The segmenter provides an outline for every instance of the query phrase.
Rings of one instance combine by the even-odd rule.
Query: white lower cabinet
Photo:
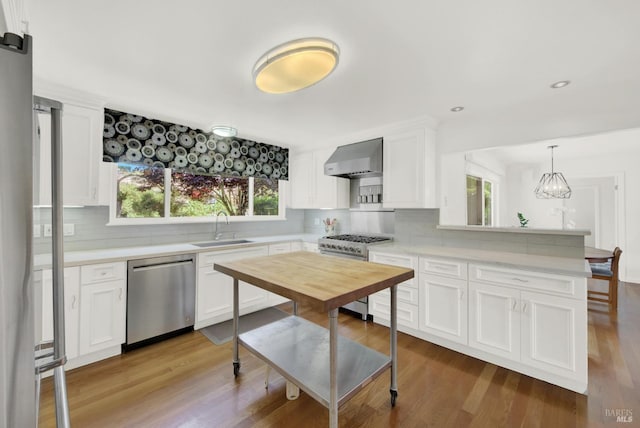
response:
[[[233,318],[233,278],[213,269],[214,263],[268,255],[268,246],[231,250],[210,252],[198,254],[198,268],[196,292],[196,317],[195,328],[197,329]],[[265,290],[240,281],[239,286],[239,308],[241,314],[249,313],[270,306],[269,293]]]
[[[319,253],[318,243],[305,242],[302,242],[302,250],[312,252]]]
[[[414,278],[401,283],[397,287],[397,322],[399,327],[407,327],[413,329],[417,329],[419,325],[419,303],[418,290],[416,278]],[[388,326],[390,319],[390,290],[386,289],[370,295],[368,301],[369,311],[373,316],[374,321]],[[405,255],[390,254],[378,252],[369,252],[369,261],[379,263],[417,269],[417,257]]]
[[[126,332],[126,266],[124,262],[81,266],[80,275],[81,290],[80,305],[80,325],[79,354],[83,355],[120,345],[125,342]]]
[[[467,344],[468,336],[468,329],[467,280],[462,280],[420,273],[420,329],[428,333],[448,339],[458,343]]]
[[[560,376],[575,377],[583,374],[586,380],[587,368],[587,312],[586,302],[560,297],[522,291],[521,297],[522,310],[521,321],[521,361],[525,364]]]
[[[500,286],[470,282],[469,287],[469,309],[469,345],[474,348],[516,361],[520,360],[520,318],[519,307],[520,291]]]
[[[409,255],[371,251],[369,261],[416,268],[416,278],[398,286],[397,305],[398,330],[420,338],[580,393],[586,393],[588,379],[586,278],[500,267],[493,264],[467,263],[435,257],[413,257]],[[390,317],[389,290],[370,295],[369,308],[376,322],[388,326]]]
[[[65,345],[66,355],[68,359],[76,358],[79,354],[80,298],[80,267],[70,267],[64,269],[64,311],[65,333]],[[38,289],[41,285],[41,293],[38,291],[41,296],[42,302],[41,322],[39,324],[41,328],[40,334],[36,335],[41,341],[49,341],[53,340],[53,304],[52,281],[52,272],[50,269],[42,270],[41,277],[37,277],[34,281],[34,288]]]
[[[582,392],[586,389],[587,379],[587,306],[585,297],[586,279],[559,276],[555,275],[472,265],[470,269],[470,346],[483,352],[513,361],[526,373],[530,369],[536,370],[535,377]],[[484,278],[488,283],[489,278],[497,283],[492,284],[481,282]]]

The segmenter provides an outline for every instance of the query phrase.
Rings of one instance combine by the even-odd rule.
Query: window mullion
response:
[[[253,177],[249,177],[248,188],[248,215],[253,217],[254,213],[254,179]]]
[[[171,217],[170,213],[171,201],[171,175],[172,169],[168,168],[165,168],[164,173],[164,185],[165,189],[164,198],[164,217],[167,218]]]

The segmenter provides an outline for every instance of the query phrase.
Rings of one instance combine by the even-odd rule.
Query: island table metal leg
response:
[[[390,339],[391,373],[391,387],[390,385],[391,403],[392,407],[394,407],[398,393],[397,390],[397,285],[392,285],[390,292]]]
[[[240,367],[239,352],[239,344],[238,340],[239,332],[239,282],[237,278],[234,278],[233,281],[233,363],[234,377],[238,376]]]
[[[329,311],[329,337],[330,378],[330,389],[329,416],[330,428],[338,428],[338,384],[337,374],[338,370],[337,362],[338,325],[337,319],[338,315],[338,308]]]

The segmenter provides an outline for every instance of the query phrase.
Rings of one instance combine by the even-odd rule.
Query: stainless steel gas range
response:
[[[358,235],[352,234],[342,234],[344,235],[327,236],[320,238],[318,242],[318,246],[320,253],[339,257],[350,258],[364,261],[368,261],[368,254],[370,246],[391,242],[393,238],[386,236]],[[360,314],[363,320],[367,320],[368,316],[368,296],[343,306],[344,308]]]

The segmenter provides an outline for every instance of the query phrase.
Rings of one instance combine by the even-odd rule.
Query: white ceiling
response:
[[[120,0],[98,1],[74,0],[29,0],[28,5],[30,31],[34,37],[34,65],[36,78],[103,96],[108,106],[203,128],[215,123],[238,126],[241,136],[293,146],[302,146],[394,122],[428,116],[440,122],[461,122],[499,115],[501,121],[509,121],[508,111],[561,119],[565,115],[601,110],[595,129],[611,129],[610,118],[636,111],[640,127],[640,3],[636,0],[423,0],[315,0],[228,1],[216,0]],[[311,36],[329,37],[341,47],[340,62],[335,72],[317,85],[292,94],[270,95],[256,90],[250,74],[255,61],[267,50],[287,40]],[[550,83],[570,78],[572,84],[561,90],[549,89]],[[460,113],[451,113],[449,108],[460,105],[467,107]]]
[[[468,152],[472,155],[478,154],[485,158],[491,158],[500,162],[505,166],[512,164],[550,164],[551,154],[549,146],[555,145],[553,156],[557,165],[567,160],[576,160],[600,158],[604,158],[610,155],[636,157],[640,154],[640,142],[638,138],[640,134],[637,130],[623,130],[621,131],[591,135],[547,140],[529,144],[506,146],[492,148]]]

